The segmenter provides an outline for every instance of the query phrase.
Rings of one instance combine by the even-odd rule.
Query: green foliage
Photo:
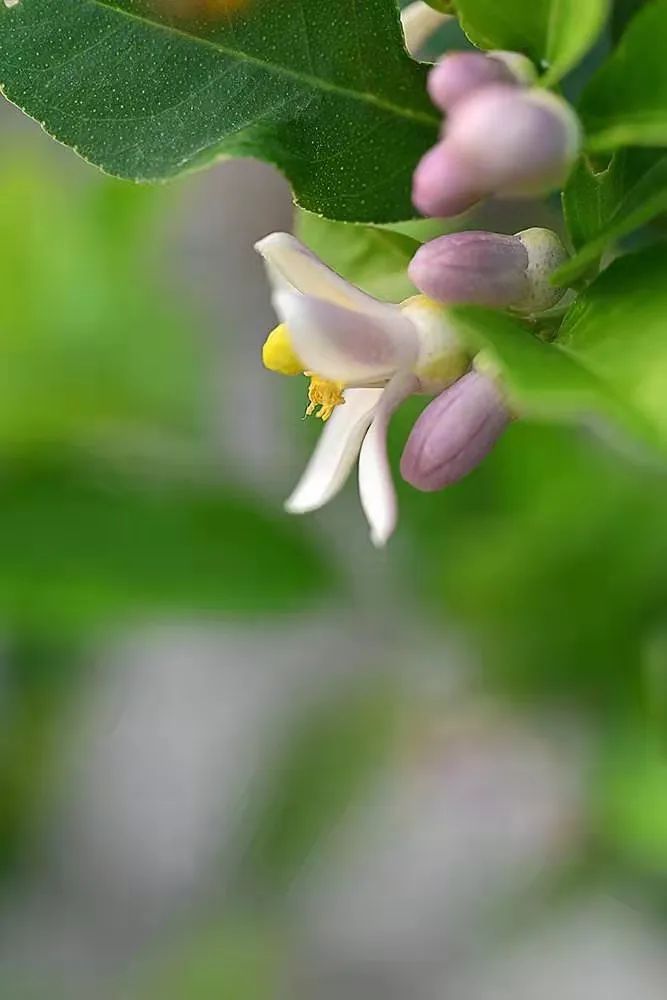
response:
[[[137,976],[122,992],[130,1000],[182,1000],[186,997],[198,1000],[269,1000],[276,995],[276,983],[282,964],[278,944],[284,948],[276,929],[238,913],[235,921],[229,920],[213,923],[155,960]]]
[[[21,468],[4,471],[0,486],[0,615],[6,621],[41,630],[67,630],[134,617],[170,613],[212,616],[292,610],[323,589],[312,590],[311,578],[333,581],[295,523],[272,517],[249,498],[236,495],[233,488],[162,483],[136,483],[106,470],[103,477],[70,469]]]
[[[474,349],[483,351],[491,370],[499,371],[513,407],[519,415],[542,420],[575,423],[583,421],[593,424],[610,424],[628,436],[644,440],[653,448],[667,450],[667,443],[662,434],[632,402],[616,394],[615,388],[584,364],[575,351],[565,350],[559,345],[543,342],[517,321],[498,313],[477,307],[457,307],[450,313],[461,334],[468,339]]]
[[[407,267],[412,257],[420,245],[418,241],[408,236],[387,229],[333,222],[305,212],[299,212],[296,217],[296,233],[308,246],[340,274],[369,293],[383,300],[398,302],[417,292],[407,276]]]
[[[591,150],[612,150],[626,145],[657,146],[667,145],[667,64],[664,55],[667,44],[667,0],[655,0],[642,8],[631,21],[616,50],[595,75],[586,88],[580,102],[579,111],[588,135],[588,145]]]
[[[559,339],[566,350],[575,355],[581,363],[609,386],[620,400],[640,413],[655,432],[655,441],[667,442],[667,338],[665,334],[665,318],[667,314],[667,247],[661,245],[621,258],[614,262],[575,303],[565,319]]]
[[[445,13],[453,13],[453,0],[425,0],[429,5],[440,12]]]
[[[667,309],[667,288],[664,277],[667,266],[667,247],[656,247],[616,260],[577,300],[566,315],[556,344],[542,342],[516,321],[495,312],[474,307],[456,307],[451,314],[462,334],[469,338],[476,348],[488,351],[494,365],[499,366],[512,401],[519,413],[542,419],[596,422],[596,417],[610,423],[627,435],[647,445],[667,458],[667,341],[664,334]]]
[[[647,634],[661,618],[667,597],[667,483],[663,474],[602,449],[589,435],[556,426],[537,426],[525,420],[513,425],[494,451],[476,471],[451,489],[427,497],[404,486],[401,493],[402,529],[415,543],[405,551],[413,579],[430,599],[436,613],[467,628],[469,641],[482,653],[481,682],[485,697],[492,686],[514,705],[533,699],[562,703],[593,714],[603,727],[640,712],[644,701],[643,653]]]
[[[0,7],[0,77],[6,96],[43,124],[50,133],[111,174],[141,180],[166,178],[225,156],[257,156],[277,165],[290,179],[298,202],[308,209],[334,218],[381,222],[411,217],[410,178],[415,162],[435,140],[438,121],[424,90],[425,69],[410,59],[403,48],[396,0],[329,0],[256,0],[220,6],[218,13],[202,19],[186,1],[178,8],[163,0],[32,0],[11,10]]]
[[[485,49],[506,49],[524,52],[545,70],[544,82],[549,85],[555,83],[576,64],[591,46],[599,34],[608,15],[609,0],[587,0],[583,3],[578,0],[507,0],[501,3],[496,0],[457,0],[457,9],[464,29],[475,45]]]
[[[84,187],[65,182],[63,175],[16,153],[0,164],[0,298],[2,302],[0,350],[0,450],[6,453],[65,443],[90,443],[103,436],[119,438],[143,434],[190,435],[199,425],[196,387],[204,371],[182,311],[154,275],[150,264],[163,192],[109,181]]]
[[[555,281],[567,285],[580,278],[590,267],[596,265],[609,246],[653,219],[667,210],[667,156],[660,151],[644,149],[624,150],[616,152],[607,168],[596,173],[587,160],[582,160],[566,187],[563,197],[564,210],[570,236],[577,252],[554,276]]]

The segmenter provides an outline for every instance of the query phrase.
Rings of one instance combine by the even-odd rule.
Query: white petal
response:
[[[375,409],[384,393],[384,389],[351,389],[344,392],[345,404],[336,408],[330,419],[326,422],[314,452],[299,483],[285,504],[285,508],[291,513],[300,514],[315,510],[323,506],[337,494],[344,484],[358,455],[364,437],[372,420]]]
[[[417,357],[418,345],[416,327],[396,308],[389,310],[382,320],[309,296],[283,292],[276,297],[276,307],[281,319],[288,326],[294,350],[303,363],[306,371],[311,371],[322,377],[347,384],[366,384],[386,380],[398,370],[412,367]]]
[[[396,496],[387,451],[387,433],[389,421],[394,410],[410,395],[417,391],[418,379],[410,373],[401,372],[395,376],[384,391],[371,425],[364,439],[359,459],[359,491],[361,503],[371,529],[371,540],[376,547],[384,546],[395,529],[398,514]]]
[[[286,233],[274,233],[255,243],[255,248],[264,259],[269,279],[274,293],[294,291],[313,296],[350,309],[382,315],[392,307],[368,295],[333,271],[296,238]]]
[[[437,11],[423,0],[416,0],[402,10],[401,16],[406,48],[411,55],[416,56],[432,34],[440,28],[451,16]]]

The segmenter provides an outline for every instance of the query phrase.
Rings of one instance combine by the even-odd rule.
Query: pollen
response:
[[[328,420],[336,407],[345,403],[342,391],[343,386],[339,383],[323,379],[312,375],[308,391],[309,404],[306,410],[306,416],[314,415],[323,421]]]
[[[286,375],[295,375],[303,372],[303,365],[293,349],[289,332],[285,324],[280,324],[269,334],[262,348],[262,358],[264,366],[271,371]]]

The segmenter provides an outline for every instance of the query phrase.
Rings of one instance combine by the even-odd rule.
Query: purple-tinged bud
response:
[[[474,303],[488,307],[505,308],[528,295],[528,255],[522,243],[516,237],[478,231],[470,231],[443,236],[423,245],[416,253],[409,267],[409,276],[419,291],[436,300],[448,303]]]
[[[460,100],[482,87],[497,83],[512,85],[518,82],[510,68],[502,61],[478,52],[450,52],[430,71],[428,79],[428,91],[433,103],[443,111],[449,111]]]
[[[441,489],[458,481],[476,468],[491,450],[510,422],[511,415],[493,379],[476,371],[470,371],[430,403],[415,423],[402,455],[400,468],[403,478],[415,488],[427,492]]]
[[[423,215],[446,217],[458,215],[470,208],[486,195],[486,191],[475,186],[470,165],[455,154],[447,140],[434,146],[422,159],[418,165],[413,176],[412,200],[415,206]]]
[[[445,144],[458,159],[470,165],[471,175],[470,187],[496,194],[526,196],[541,195],[563,185],[579,152],[581,141],[581,130],[576,114],[564,100],[544,90],[526,90],[505,85],[495,85],[484,88],[457,104],[448,122]]]
[[[469,303],[496,308],[504,308],[530,315],[550,308],[563,296],[563,290],[550,285],[550,275],[566,260],[567,254],[557,235],[549,230],[536,228],[524,231],[513,236],[484,232],[470,231],[442,236],[422,246],[415,255],[409,267],[410,278],[421,292],[438,301],[449,303]]]

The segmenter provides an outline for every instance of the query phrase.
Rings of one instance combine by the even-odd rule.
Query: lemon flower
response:
[[[326,424],[305,472],[284,507],[291,513],[300,514],[321,508],[340,491],[358,457],[359,493],[374,545],[382,547],[393,533],[397,518],[397,503],[387,453],[387,429],[393,411],[413,393],[436,394],[453,383],[470,367],[470,357],[448,321],[445,308],[420,294],[398,305],[382,302],[361,291],[329,268],[295,238],[285,233],[275,233],[258,242],[255,247],[264,259],[272,291],[272,303],[281,323],[269,335],[263,347],[263,363],[268,369],[287,375],[303,374],[310,377],[308,415],[314,414]]]

